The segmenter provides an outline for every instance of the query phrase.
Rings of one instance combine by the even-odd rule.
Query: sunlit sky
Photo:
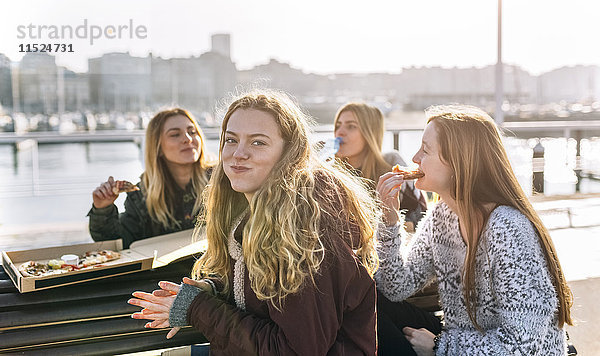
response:
[[[210,49],[210,34],[228,32],[231,36],[231,55],[238,69],[247,69],[275,58],[307,72],[319,73],[360,72],[400,72],[402,68],[411,66],[478,67],[496,63],[497,48],[497,0],[394,0],[348,1],[310,0],[294,1],[254,0],[250,1],[162,0],[8,0],[0,4],[0,51],[14,61],[20,60],[23,54],[18,52],[20,43],[72,43],[75,54],[56,54],[57,63],[77,72],[87,71],[87,58],[100,56],[104,53],[129,51],[132,55],[145,56],[150,52],[163,58],[196,56]],[[600,0],[503,0],[503,59],[505,63],[516,64],[534,75],[566,65],[585,64],[600,64],[600,20]],[[17,25],[82,25],[86,18],[89,26],[127,25],[132,18],[134,25],[145,25],[149,31],[146,39],[99,39],[92,45],[81,39],[46,40],[17,39]]]

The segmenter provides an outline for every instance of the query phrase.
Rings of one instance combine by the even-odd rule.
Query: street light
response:
[[[502,52],[502,0],[498,0],[498,22],[497,55],[496,72],[495,79],[496,85],[495,94],[496,106],[495,115],[495,120],[498,125],[502,125],[504,122],[504,117],[502,108],[503,100],[503,75]]]

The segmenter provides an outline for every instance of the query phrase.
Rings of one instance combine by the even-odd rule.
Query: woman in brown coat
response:
[[[372,277],[378,263],[373,239],[379,216],[375,202],[360,181],[317,159],[309,141],[307,120],[295,104],[285,96],[270,92],[260,92],[245,95],[231,104],[222,124],[220,162],[215,169],[206,194],[206,229],[208,249],[195,265],[193,271],[196,281],[185,279],[181,285],[161,281],[161,289],[152,294],[137,291],[130,303],[145,308],[132,317],[152,320],[146,327],[174,327],[192,325],[204,334],[210,342],[211,354],[234,355],[254,354],[267,355],[372,355],[376,353],[375,308],[375,287]],[[177,327],[168,334],[173,337]]]

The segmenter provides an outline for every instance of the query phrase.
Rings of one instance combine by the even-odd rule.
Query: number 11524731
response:
[[[23,53],[38,52],[45,52],[49,53],[54,52],[54,53],[63,52],[73,53],[73,44],[61,44],[43,43],[39,44],[34,42],[33,44],[19,44],[19,52]]]

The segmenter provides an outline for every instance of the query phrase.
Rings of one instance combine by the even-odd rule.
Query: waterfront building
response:
[[[0,108],[13,108],[12,82],[12,77],[11,62],[9,58],[3,54],[0,53]]]
[[[413,67],[403,69],[401,82],[404,83],[406,103],[415,109],[422,109],[432,105],[454,103],[470,104],[484,108],[489,111],[493,111],[495,103],[495,66],[490,65],[482,68],[470,67],[472,68]],[[504,85],[504,100],[513,103],[525,104],[534,102],[537,95],[536,78],[519,67],[505,64],[503,77]]]
[[[583,66],[585,65],[576,65],[578,66],[563,67],[544,73],[539,76],[539,90],[538,103],[558,103],[562,101],[569,103],[591,103],[600,101],[600,67],[593,65]]]
[[[89,94],[91,105],[99,111],[141,111],[150,104],[151,96],[151,57],[134,57],[127,53],[109,53],[97,58],[88,59],[89,69]]]
[[[231,58],[230,51],[230,34],[213,34],[211,37],[211,51],[229,59]]]
[[[197,112],[207,112],[214,116],[216,110],[215,105],[233,91],[236,84],[236,68],[230,58],[219,52],[212,50],[197,57],[164,59],[157,57],[152,57],[151,66],[152,101],[154,106],[177,105]]]
[[[241,84],[245,86],[257,85],[266,86],[292,93],[297,97],[306,96],[312,89],[312,84],[311,79],[314,79],[315,75],[307,75],[302,70],[292,67],[289,63],[285,63],[271,57],[268,63],[256,66],[252,69],[239,71],[238,79]]]
[[[88,73],[76,73],[67,69],[63,69],[64,91],[64,107],[65,111],[76,111],[80,112],[88,110],[90,106],[89,85]]]
[[[19,76],[18,74],[20,106],[23,112],[28,113],[45,113],[49,114],[58,112],[58,97],[57,92],[58,86],[57,75],[58,71],[54,56],[49,55],[46,53],[27,53],[23,57],[19,64]]]

